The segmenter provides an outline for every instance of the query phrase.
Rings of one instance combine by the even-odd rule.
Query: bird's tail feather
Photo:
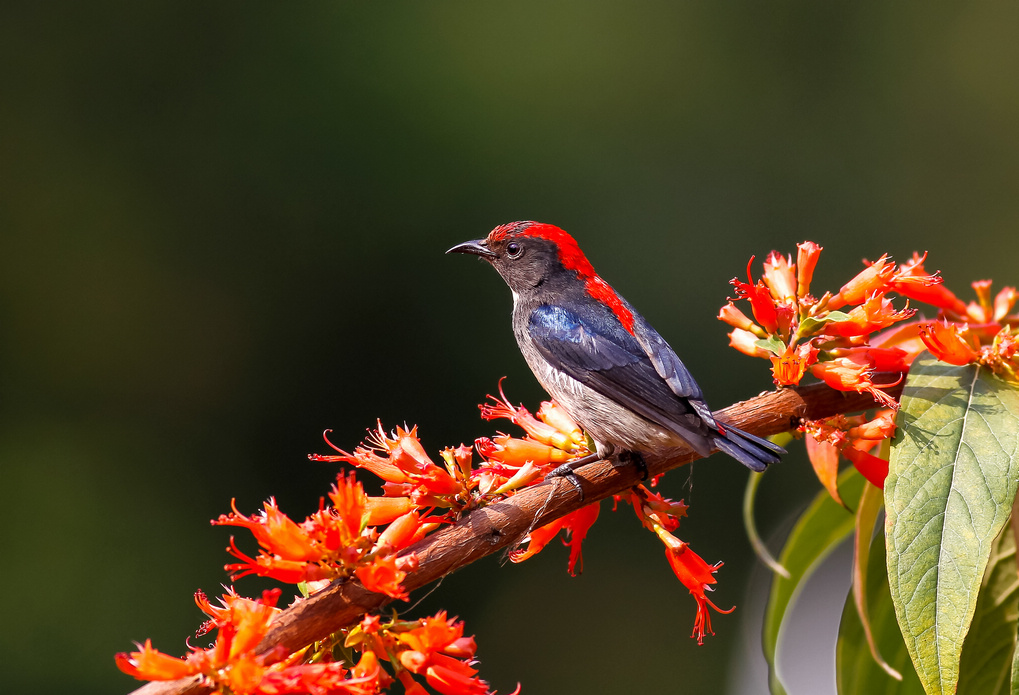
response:
[[[751,470],[758,472],[764,471],[769,464],[778,462],[781,455],[787,453],[785,449],[765,439],[751,434],[729,425],[724,425],[721,431],[713,439],[713,443],[720,450],[738,461]]]

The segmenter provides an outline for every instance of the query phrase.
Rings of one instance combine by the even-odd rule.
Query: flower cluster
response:
[[[810,241],[798,245],[796,263],[773,250],[765,263],[762,278],[754,283],[748,263],[747,282],[732,280],[738,298],[749,300],[753,321],[730,300],[717,317],[734,328],[729,334],[731,346],[746,354],[770,359],[776,386],[796,385],[808,372],[838,390],[868,392],[886,409],[869,418],[864,415],[803,422],[799,430],[807,436],[807,451],[819,479],[840,503],[835,484],[839,455],[846,457],[871,482],[881,487],[889,464],[869,451],[894,432],[894,412],[899,403],[882,389],[898,383],[916,356],[926,349],[943,361],[957,365],[982,364],[1009,381],[1019,382],[1019,314],[1012,313],[1019,295],[1014,287],[1005,287],[992,298],[989,279],[972,283],[978,299],[966,304],[945,286],[938,273],[928,273],[923,266],[927,256],[915,253],[909,262],[896,266],[887,255],[868,265],[835,293],[827,292],[817,299],[810,292],[811,280],[822,248]],[[915,317],[916,311],[908,306],[908,299],[931,305],[939,311],[936,321]],[[891,294],[908,298],[904,306],[896,310]],[[890,374],[888,383],[874,383],[880,373]]]
[[[480,405],[483,419],[507,418],[523,429],[527,436],[520,438],[504,434],[476,439],[474,448],[483,460],[474,468],[472,449],[464,445],[444,449],[440,454],[443,464],[439,465],[430,458],[418,439],[417,428],[399,428],[388,436],[380,423],[366,442],[349,453],[330,444],[338,453],[334,455],[311,455],[311,460],[345,462],[370,471],[383,480],[384,497],[372,504],[382,504],[382,500],[399,508],[434,508],[443,510],[443,520],[453,521],[465,512],[538,481],[553,468],[574,458],[590,453],[586,437],[577,424],[554,402],[544,402],[535,417],[523,406],[512,406],[503,393],[500,381],[500,397],[488,396],[491,402]]]
[[[796,262],[773,251],[765,262],[763,278],[755,284],[751,274],[752,257],[747,269],[748,282],[732,279],[737,297],[749,300],[754,320],[748,317],[730,300],[717,317],[734,328],[729,337],[733,347],[749,355],[767,358],[771,361],[774,381],[779,386],[798,384],[808,372],[837,390],[867,392],[887,407],[896,408],[896,401],[881,389],[898,383],[874,383],[875,374],[904,372],[912,356],[901,348],[872,346],[868,339],[871,334],[912,317],[916,311],[907,306],[895,309],[890,293],[921,299],[941,295],[941,277],[923,273],[922,258],[898,267],[886,256],[869,265],[834,294],[827,292],[818,299],[809,292],[812,278],[822,247],[810,241],[799,244]]]
[[[253,558],[240,551],[232,537],[228,551],[240,561],[225,566],[235,580],[250,574],[268,577],[287,583],[309,583],[312,587],[323,586],[331,580],[355,575],[367,589],[406,601],[407,595],[401,584],[408,569],[413,569],[417,560],[413,554],[396,557],[397,552],[421,538],[438,524],[407,505],[384,498],[369,498],[352,472],[349,476],[341,474],[329,494],[331,505],[321,504],[319,510],[298,524],[278,509],[273,499],[268,500],[261,513],[251,516],[242,515],[237,509],[212,521],[213,525],[244,527],[251,531],[261,547],[258,556]],[[388,523],[387,529],[379,532],[375,526]]]
[[[447,617],[445,612],[415,621],[383,621],[379,616],[369,615],[341,635],[346,639],[322,642],[289,655],[282,646],[259,655],[255,650],[279,609],[274,607],[281,590],[266,591],[260,600],[242,598],[230,590],[216,607],[199,591],[195,602],[211,618],[198,630],[198,637],[214,629],[219,630],[214,644],[207,649],[193,649],[187,657],[177,658],[154,649],[148,640],[134,652],[118,654],[115,661],[122,671],[143,680],[169,680],[200,675],[205,684],[221,695],[273,695],[302,694],[369,695],[383,691],[399,680],[407,693],[428,693],[413,677],[420,674],[430,686],[443,695],[488,695],[488,684],[477,676],[473,661],[477,647],[473,637],[464,636],[463,623]],[[334,659],[335,646],[342,640],[343,658]],[[355,660],[354,648],[362,653]],[[392,674],[383,665],[388,664]]]
[[[473,660],[477,647],[473,637],[463,635],[463,623],[454,618],[448,619],[445,610],[432,617],[411,621],[390,620],[384,623],[379,616],[367,616],[347,634],[343,647],[360,649],[366,654],[371,653],[381,660],[388,660],[393,668],[395,676],[407,693],[422,695],[427,692],[414,675],[421,676],[432,688],[445,695],[487,695],[488,683],[478,677]]]
[[[808,435],[805,439],[806,451],[817,476],[836,502],[843,504],[836,485],[840,454],[850,461],[867,480],[881,489],[888,472],[888,461],[870,453],[877,445],[893,436],[896,428],[894,413],[890,408],[878,411],[871,419],[864,414],[849,416],[841,415],[822,420],[804,421],[798,430]]]
[[[177,658],[154,649],[149,639],[134,652],[116,654],[116,664],[124,672],[142,680],[170,680],[200,675],[205,683],[217,693],[236,695],[278,695],[312,693],[327,693],[362,695],[379,692],[389,678],[381,669],[375,653],[366,650],[353,667],[332,659],[328,653],[317,654],[313,664],[306,649],[290,655],[282,647],[259,655],[255,649],[267,632],[271,620],[280,611],[275,606],[281,593],[279,589],[267,590],[258,600],[238,596],[231,590],[220,599],[219,605],[213,605],[201,591],[195,597],[197,604],[210,619],[198,630],[198,637],[216,628],[216,641],[207,649],[193,648],[189,656]]]
[[[1019,313],[1012,313],[1019,295],[1014,287],[1004,287],[991,299],[991,280],[982,280],[971,283],[978,299],[965,305],[951,294],[952,301],[940,306],[941,320],[921,323],[917,328],[921,341],[938,359],[954,365],[979,364],[986,366],[1002,378],[1013,383],[1019,382]]]

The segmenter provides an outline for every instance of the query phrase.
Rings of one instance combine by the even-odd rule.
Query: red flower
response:
[[[888,473],[888,461],[873,455],[853,446],[847,446],[842,452],[865,478],[874,485],[883,489],[884,481]]]
[[[151,640],[147,639],[143,645],[137,645],[140,651],[115,654],[115,661],[118,668],[123,672],[140,680],[173,680],[192,675],[199,672],[195,666],[182,659],[171,656],[153,648],[151,644]]]
[[[794,346],[789,346],[781,356],[771,355],[773,377],[775,385],[795,385],[799,383],[809,367],[817,361],[818,350],[809,343],[804,343]]]
[[[571,547],[568,565],[568,570],[571,575],[576,575],[578,563],[581,571],[583,567],[581,545],[589,529],[597,519],[601,505],[597,502],[585,506],[563,517],[530,532],[528,546],[526,550],[519,549],[511,551],[509,555],[511,562],[518,563],[527,559],[538,553],[557,535],[560,530],[566,530],[569,539],[564,542]]]
[[[897,268],[886,253],[877,261],[869,265],[840,289],[839,293],[832,297],[827,305],[830,310],[838,309],[848,304],[860,304],[868,297],[875,293],[882,294],[888,290]]]
[[[960,317],[966,316],[967,311],[966,304],[960,300],[949,290],[944,285],[942,279],[936,274],[927,274],[922,266],[927,254],[920,255],[915,252],[912,259],[909,263],[901,265],[898,271],[890,284],[890,290],[909,298],[935,306],[950,314]]]
[[[875,294],[868,298],[859,306],[850,311],[847,318],[842,320],[830,320],[825,325],[825,333],[846,337],[867,335],[895,323],[912,317],[916,311],[907,307],[900,311],[895,311],[891,301],[884,296]]]
[[[722,307],[717,318],[735,328],[754,333],[755,335],[760,334],[758,337],[765,337],[765,332],[751,320],[739,309],[730,301],[728,304]]]
[[[897,409],[898,403],[890,396],[879,389],[895,385],[898,381],[888,384],[874,384],[871,378],[874,374],[874,368],[866,364],[862,364],[851,358],[841,357],[833,360],[815,363],[811,368],[812,374],[821,379],[830,386],[838,390],[847,391],[868,392],[881,404],[889,408]]]
[[[490,395],[491,403],[486,403],[479,406],[482,418],[488,420],[499,418],[505,418],[524,429],[529,437],[544,444],[567,450],[575,449],[575,444],[569,431],[563,432],[551,425],[536,418],[522,405],[515,407],[507,400],[502,388],[504,378],[499,381],[499,392],[500,398]]]
[[[736,328],[728,334],[730,339],[730,346],[739,351],[749,356],[756,357],[770,358],[773,354],[762,348],[756,344],[757,338],[754,334],[747,330]]]
[[[475,445],[480,455],[488,461],[515,467],[519,467],[529,462],[542,467],[547,466],[552,463],[563,463],[571,459],[573,455],[561,449],[534,440],[515,438],[505,434],[501,434],[491,438],[483,437],[476,440]]]
[[[797,261],[796,265],[797,273],[797,297],[804,298],[808,296],[813,273],[817,263],[820,253],[824,249],[814,242],[806,241],[798,245]]]
[[[773,250],[764,263],[764,280],[771,292],[772,297],[777,301],[785,303],[794,302],[797,296],[797,284],[796,267],[791,261],[791,257],[785,257]]]
[[[365,588],[371,591],[406,601],[409,600],[409,594],[401,585],[407,573],[399,568],[395,557],[391,556],[377,557],[370,563],[360,566],[355,570],[355,574]]]
[[[538,417],[544,422],[569,436],[572,441],[585,449],[587,445],[586,436],[578,425],[560,405],[553,401],[543,401],[538,411]]]
[[[955,365],[963,365],[973,363],[979,360],[979,353],[972,348],[960,335],[960,328],[955,324],[936,322],[921,325],[919,329],[920,337],[929,350],[940,360]]]
[[[713,575],[724,563],[719,562],[711,566],[690,549],[687,544],[672,537],[673,542],[666,543],[666,557],[677,578],[686,586],[697,602],[697,612],[692,637],[697,639],[699,645],[703,644],[703,639],[706,634],[713,634],[708,606],[721,614],[731,613],[735,606],[727,610],[720,609],[705,595],[717,581]]]
[[[353,472],[346,476],[339,474],[336,483],[330,492],[329,497],[333,504],[336,515],[335,524],[340,532],[340,544],[346,546],[351,544],[360,537],[366,525],[366,520],[368,515],[367,504],[368,499],[361,484],[355,480]]]
[[[760,280],[755,286],[752,279],[751,266],[754,259],[752,256],[747,266],[747,274],[748,282],[744,283],[737,278],[733,278],[730,282],[734,287],[738,297],[748,299],[751,304],[752,311],[756,322],[770,334],[776,332],[778,325],[778,316],[768,287]]]
[[[302,528],[279,510],[274,499],[270,498],[265,504],[263,513],[256,517],[247,517],[237,510],[235,500],[231,500],[232,514],[222,515],[211,523],[215,525],[235,526],[248,528],[265,550],[285,560],[303,562],[319,560],[322,554]]]

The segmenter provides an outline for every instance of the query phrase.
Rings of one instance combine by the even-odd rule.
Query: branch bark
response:
[[[580,468],[577,473],[583,489],[583,499],[568,481],[558,479],[528,488],[508,499],[474,511],[456,523],[432,534],[402,553],[416,553],[419,567],[407,576],[403,586],[413,591],[479,559],[519,543],[531,529],[542,526],[579,508],[626,490],[640,482],[640,475],[635,466],[615,466],[604,460]],[[392,600],[388,596],[368,591],[355,581],[338,582],[285,610],[275,619],[269,632],[258,646],[257,653],[266,653],[281,644],[292,653],[355,622],[362,614],[375,610]],[[869,394],[840,392],[820,384],[766,393],[716,412],[717,419],[763,437],[795,428],[801,419],[818,419],[877,407]],[[203,695],[212,691],[196,677],[174,681],[152,682],[134,691],[130,695]],[[690,450],[662,459],[647,457],[648,473],[654,476],[696,460],[698,456]],[[902,385],[884,390],[897,398]]]

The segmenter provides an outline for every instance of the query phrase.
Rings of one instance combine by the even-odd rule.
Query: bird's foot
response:
[[[618,457],[621,463],[631,463],[637,468],[641,475],[641,480],[646,481],[649,477],[649,470],[646,462],[643,456],[639,452],[633,451],[621,451]]]
[[[605,457],[599,454],[595,453],[565,463],[557,467],[545,476],[546,481],[557,478],[565,478],[577,491],[582,502],[584,499],[584,494],[578,477],[575,472],[575,470],[585,465],[604,459]]]

